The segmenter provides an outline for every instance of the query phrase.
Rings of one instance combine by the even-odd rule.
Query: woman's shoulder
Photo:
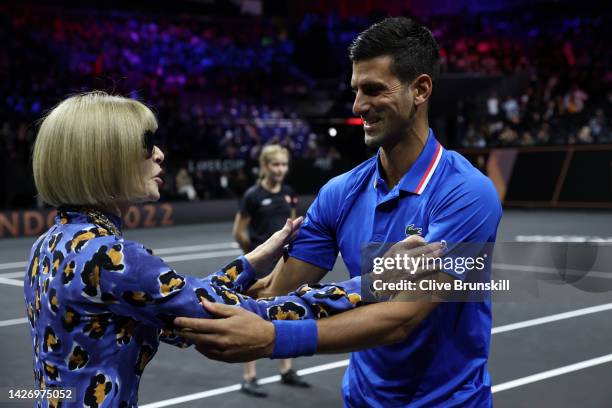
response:
[[[251,197],[260,195],[264,190],[260,183],[255,183],[245,191],[244,196],[245,197]]]
[[[29,262],[43,265],[48,264],[59,270],[60,265],[74,260],[74,265],[83,265],[90,260],[110,256],[115,252],[123,249],[127,241],[120,236],[114,235],[107,229],[95,224],[83,223],[57,223],[38,239],[32,248]]]
[[[295,191],[292,186],[291,186],[288,184],[283,184],[281,188],[281,192],[284,194],[293,195],[291,196],[295,195]]]

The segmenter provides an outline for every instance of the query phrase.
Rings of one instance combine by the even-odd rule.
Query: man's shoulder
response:
[[[474,190],[478,190],[482,188],[494,187],[490,179],[459,153],[448,149],[446,152],[445,168],[441,185],[451,189],[460,188]]]
[[[498,193],[492,181],[458,152],[447,150],[446,155],[444,168],[439,177],[435,187],[435,196],[437,196],[438,200],[446,203],[456,200],[462,200],[464,203],[472,201],[481,201],[479,204],[501,209],[501,205]]]

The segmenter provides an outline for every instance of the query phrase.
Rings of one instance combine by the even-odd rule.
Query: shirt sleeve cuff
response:
[[[287,256],[297,259],[328,271],[332,270],[337,258],[337,255],[331,262],[327,261],[322,257],[315,254],[300,252],[294,250],[292,245],[288,250]]]
[[[272,322],[275,327],[275,341],[274,348],[271,359],[283,359],[304,356],[310,356],[316,353],[318,338],[317,324],[315,320],[295,320],[291,321],[281,320],[276,320]]]

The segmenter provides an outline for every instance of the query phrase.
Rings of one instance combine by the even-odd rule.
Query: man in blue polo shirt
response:
[[[442,148],[428,125],[428,103],[439,68],[438,46],[428,30],[408,18],[388,18],[362,32],[349,49],[353,67],[351,85],[355,93],[354,113],[363,119],[366,145],[379,148],[377,155],[350,171],[331,180],[323,187],[312,205],[284,266],[258,287],[260,294],[280,294],[294,289],[302,283],[318,282],[333,266],[339,252],[352,278],[372,269],[370,265],[363,265],[362,249],[368,244],[398,242],[411,235],[422,236],[426,242],[440,241],[482,244],[494,241],[501,216],[501,206],[492,183],[460,155]],[[226,361],[241,361],[262,357],[285,358],[316,353],[353,352],[342,385],[345,406],[353,407],[487,407],[492,405],[491,386],[487,365],[491,328],[491,305],[489,300],[477,302],[445,302],[421,300],[410,302],[386,302],[371,304],[318,321],[288,321],[266,322],[245,312],[214,305],[210,309],[226,319],[213,320],[177,319],[176,324],[201,333],[184,333],[209,357]],[[447,269],[439,273],[449,279],[466,279],[463,273]]]

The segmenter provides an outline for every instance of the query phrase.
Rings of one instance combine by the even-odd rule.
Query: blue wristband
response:
[[[294,320],[290,321],[282,320],[275,320],[272,322],[275,327],[275,339],[274,348],[271,359],[281,359],[312,355],[316,352],[318,339],[317,325],[315,320],[307,319],[309,320]]]

